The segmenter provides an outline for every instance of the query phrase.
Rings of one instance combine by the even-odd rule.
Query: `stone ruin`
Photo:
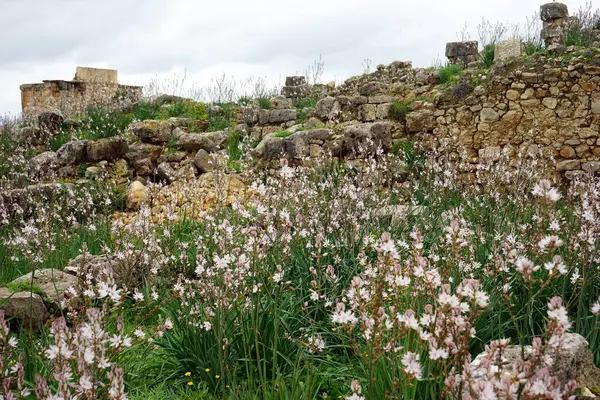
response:
[[[562,51],[568,27],[569,17],[568,8],[565,4],[553,2],[540,6],[540,17],[543,22],[543,27],[541,35],[549,52],[557,52]]]
[[[445,55],[448,59],[451,64],[462,63],[466,65],[470,63],[478,60],[479,56],[478,45],[478,41],[464,41],[462,42],[449,42],[446,46]]]
[[[22,109],[24,116],[35,117],[46,110],[58,111],[65,116],[72,116],[84,113],[86,108],[93,105],[113,104],[117,102],[137,102],[142,96],[142,86],[122,85],[118,83],[118,74],[116,70],[91,68],[77,66],[74,80],[45,80],[41,83],[27,84],[20,85]]]
[[[206,132],[207,127],[190,124],[185,118],[138,122],[128,128],[140,142],[128,143],[121,137],[67,144],[57,151],[44,153],[31,160],[31,171],[41,174],[51,170],[61,177],[71,176],[81,162],[85,162],[90,176],[116,160],[121,160],[134,178],[142,183],[154,179],[153,171],[157,171],[157,179],[172,182],[180,171],[188,175],[203,174],[209,170],[205,161],[226,151],[227,138],[232,128],[259,143],[251,152],[252,157],[269,168],[277,169],[283,156],[292,164],[303,163],[306,159],[325,156],[349,159],[360,157],[358,149],[373,151],[372,143],[387,151],[408,139],[438,147],[455,159],[462,153],[468,157],[461,179],[472,182],[478,163],[497,160],[504,156],[549,154],[557,161],[556,170],[568,180],[589,173],[600,173],[600,54],[584,54],[574,47],[564,49],[568,58],[550,57],[543,53],[522,59],[523,47],[519,39],[496,44],[496,65],[483,73],[476,62],[478,42],[455,42],[447,44],[446,53],[452,63],[468,63],[454,87],[440,87],[439,71],[414,67],[410,61],[396,61],[386,66],[381,64],[373,73],[352,77],[339,86],[309,85],[303,76],[288,76],[280,96],[272,97],[268,109],[253,103],[235,107],[235,122],[239,125],[215,132]],[[141,95],[141,88],[118,85],[115,71],[79,69],[74,81],[46,81],[43,85],[86,85],[90,78],[112,88],[131,88],[134,97]],[[541,7],[547,41],[557,39],[555,28],[569,17],[565,6],[553,2]],[[31,85],[23,85],[24,110],[42,103],[38,98],[26,99]],[[38,122],[43,131],[56,132],[57,121],[45,117]],[[297,109],[297,101],[315,93],[316,106]],[[172,154],[162,152],[170,144],[180,150]],[[71,90],[58,91],[58,96],[72,96]],[[35,136],[24,131],[23,137]]]

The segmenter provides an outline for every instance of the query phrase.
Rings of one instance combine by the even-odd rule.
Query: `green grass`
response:
[[[481,61],[483,65],[487,68],[489,68],[494,64],[495,54],[495,49],[496,45],[497,44],[493,43],[491,44],[487,44],[484,48],[481,54]]]
[[[412,110],[412,102],[403,101],[396,99],[394,99],[391,105],[389,114],[390,118],[399,121],[405,121],[407,116]]]
[[[285,130],[280,131],[276,132],[273,136],[279,138],[283,138],[288,137],[293,134],[293,132]]]
[[[29,292],[39,294],[41,295],[43,293],[41,289],[38,285],[31,285],[31,282],[25,281],[19,281],[21,282],[17,282],[13,283],[13,282],[7,284],[7,287],[11,293],[22,292]]]
[[[442,84],[451,84],[457,81],[458,77],[463,73],[463,68],[462,64],[449,64],[439,69],[439,82]]]
[[[262,109],[270,109],[270,101],[269,97],[260,97],[256,100],[258,100],[259,107]]]

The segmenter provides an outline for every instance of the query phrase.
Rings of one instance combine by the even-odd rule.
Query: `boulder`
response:
[[[107,282],[121,286],[128,277],[130,269],[127,261],[120,261],[115,256],[106,254],[104,255],[96,255],[86,254],[80,255],[70,261],[64,269],[65,272],[70,273],[76,276],[84,279],[91,278],[92,283]]]
[[[201,149],[203,149],[208,152],[212,152],[216,151],[216,146],[215,144],[206,133],[190,133],[182,135],[178,140],[177,146],[187,151],[191,152],[195,152]]]
[[[446,43],[446,57],[450,59],[460,60],[462,58],[469,56],[475,56],[479,53],[477,40],[470,40],[472,41],[458,42],[452,42]]]
[[[343,146],[342,151],[344,155],[357,154],[373,154],[380,148],[385,152],[389,151],[392,145],[391,132],[391,125],[387,122],[379,122],[375,123],[367,123],[348,126],[343,129]]]
[[[57,159],[59,165],[63,166],[82,163],[86,157],[86,153],[85,153],[88,140],[77,140],[68,142],[59,148],[56,153]]]
[[[589,348],[588,343],[584,337],[575,333],[565,333],[563,336],[563,344],[556,355],[550,350],[543,358],[543,362],[548,369],[550,374],[556,377],[562,385],[572,380],[576,380],[578,388],[587,387],[600,387],[600,370],[595,367],[593,355]],[[502,351],[502,357],[500,363],[500,375],[508,378],[516,376],[514,368],[518,360],[522,360],[521,351],[521,346],[514,345],[508,347]],[[471,364],[473,375],[478,378],[483,377],[485,372],[483,365],[488,356],[485,352],[480,354],[473,360]],[[533,352],[532,346],[524,346],[525,361],[529,359]]]
[[[285,156],[285,138],[272,136],[269,136],[264,139],[262,143],[263,151],[262,157],[266,160],[277,159]]]
[[[270,100],[270,108],[273,109],[291,109],[292,105],[292,103],[289,99],[284,96],[280,95],[273,97]]]
[[[47,151],[40,154],[32,158],[29,162],[29,175],[34,178],[44,178],[52,174],[55,168],[59,166],[58,158],[56,153],[51,151]]]
[[[339,102],[333,97],[328,96],[318,101],[316,105],[316,116],[321,119],[326,120],[336,120],[341,111],[341,107]]]
[[[304,76],[287,76],[285,82],[285,86],[297,86],[304,85],[308,82],[306,82],[306,77]]]
[[[214,167],[213,162],[213,158],[208,152],[201,148],[196,154],[193,161],[200,174],[212,171]]]
[[[172,121],[156,120],[146,120],[132,124],[130,128],[133,134],[140,138],[141,141],[145,143],[161,144],[168,143],[171,138],[171,134],[175,126]]]
[[[168,185],[176,180],[176,172],[170,164],[166,162],[164,162],[158,165],[156,173],[156,178],[159,180],[157,181],[166,182]]]
[[[78,280],[75,276],[56,269],[42,269],[22,276],[12,281],[11,284],[23,284],[28,285],[32,282],[34,287],[40,290],[40,295],[47,301],[57,305],[59,305],[63,302],[65,292],[71,287],[75,288],[77,284]]]
[[[27,329],[31,328],[37,330],[41,328],[49,317],[49,313],[45,305],[41,296],[37,294],[29,292],[18,292],[12,293],[6,288],[0,288],[0,309],[4,310],[6,318],[13,318],[17,320],[21,326]]]
[[[550,22],[554,20],[561,19],[565,18],[569,16],[568,8],[567,5],[560,3],[554,2],[552,3],[548,3],[540,6],[540,18],[545,22]]]
[[[85,149],[86,159],[87,162],[96,162],[104,160],[111,161],[123,157],[128,149],[128,145],[125,139],[120,136],[92,141],[87,141]]]
[[[43,111],[38,116],[38,124],[40,128],[44,131],[49,133],[54,134],[60,131],[61,126],[65,118],[57,111]]]
[[[226,147],[226,142],[229,135],[228,131],[222,130],[224,131],[220,131],[206,132],[202,134],[211,141],[215,146],[217,150],[222,149]]]
[[[297,116],[297,109],[278,109],[276,110],[270,110],[269,117],[269,123],[276,124],[296,120]]]
[[[149,195],[148,190],[140,181],[133,181],[129,186],[126,193],[126,209],[132,211],[136,211],[140,209],[141,205],[145,203],[148,199]]]
[[[141,158],[143,159],[138,159],[134,161],[133,162],[133,167],[135,172],[138,176],[147,177],[153,174],[153,164],[151,159],[149,158]]]
[[[163,150],[161,146],[145,143],[138,142],[130,145],[127,152],[124,157],[127,160],[133,162],[142,159],[149,159],[153,162],[156,162]]]
[[[367,96],[384,93],[388,90],[388,86],[382,82],[372,81],[373,82],[368,82],[362,85],[358,88],[358,92],[360,95]]]

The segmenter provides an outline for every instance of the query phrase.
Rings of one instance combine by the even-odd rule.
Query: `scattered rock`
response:
[[[203,149],[199,149],[194,158],[194,163],[200,174],[212,171],[214,167],[213,164],[213,157],[207,152]]]
[[[201,149],[203,149],[208,152],[212,152],[216,151],[216,146],[214,142],[204,133],[190,133],[181,136],[178,140],[177,145],[181,148],[189,152],[195,152]]]
[[[62,166],[70,165],[74,164],[78,164],[84,161],[86,157],[86,153],[87,140],[82,140],[80,141],[72,141],[68,142],[59,148],[56,153],[58,164]]]
[[[543,360],[551,375],[556,376],[561,384],[563,385],[571,380],[575,380],[579,388],[584,387],[600,387],[600,369],[596,368],[594,364],[594,357],[585,338],[578,334],[574,333],[565,333],[563,336],[563,345],[556,356],[550,352]],[[514,367],[517,361],[521,359],[521,346],[514,345],[508,347],[502,352],[501,367],[500,373],[504,376],[509,377],[514,376]],[[487,358],[487,353],[481,353],[471,363],[473,375],[476,377],[483,377],[484,370],[481,363]],[[531,346],[525,346],[525,361],[529,358],[533,351]]]
[[[144,204],[148,199],[149,194],[147,188],[139,181],[133,181],[129,186],[127,190],[126,197],[126,209],[132,211],[139,210],[142,204]]]
[[[168,143],[171,137],[171,134],[174,128],[174,122],[162,120],[147,120],[143,121],[137,122],[130,126],[131,131],[144,143],[161,144]]]
[[[49,317],[49,313],[45,305],[41,296],[37,294],[28,292],[20,292],[12,293],[6,288],[0,288],[0,309],[3,309],[7,318],[14,318],[19,321],[19,324],[26,329],[32,329],[37,330],[42,327]]]
[[[22,276],[12,281],[11,284],[24,284],[29,285],[31,282],[35,288],[40,290],[40,295],[47,301],[59,306],[63,301],[65,292],[71,287],[75,288],[78,282],[77,277],[56,269],[41,269]]]
[[[87,162],[96,162],[104,160],[111,161],[123,157],[128,149],[128,145],[125,139],[120,136],[92,141],[87,141],[85,149],[86,159]]]

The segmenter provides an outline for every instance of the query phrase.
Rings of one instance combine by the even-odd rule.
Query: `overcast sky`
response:
[[[363,60],[371,59],[371,70],[379,63],[387,64],[395,60],[412,60],[415,66],[431,66],[436,59],[444,60],[445,42],[456,40],[465,22],[472,39],[478,39],[477,27],[483,17],[493,22],[524,23],[526,17],[536,12],[544,1],[534,0],[278,0],[80,0],[0,0],[0,114],[20,112],[20,84],[40,82],[44,79],[73,79],[76,65],[118,69],[120,83],[144,85],[156,77],[169,88],[169,82],[186,73],[186,85],[205,85],[223,72],[240,83],[250,76],[267,78],[271,85],[281,84],[286,75],[301,74],[321,55],[324,62],[323,82],[340,81],[364,71]],[[567,1],[571,14],[585,4],[584,0]]]

